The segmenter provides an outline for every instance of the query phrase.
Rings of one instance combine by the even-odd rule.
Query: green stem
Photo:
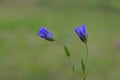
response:
[[[76,80],[75,73],[75,67],[73,62],[71,58],[69,57],[71,56],[68,56],[70,63],[73,75],[73,80]],[[62,45],[64,46],[64,43],[57,39],[54,40],[56,41]]]
[[[86,42],[85,46],[86,45],[87,54],[86,55],[85,66],[85,68],[87,63],[88,57],[88,46]]]
[[[55,39],[55,41],[59,43],[63,46],[64,46],[64,43],[59,40],[60,39]]]
[[[72,71],[73,75],[73,80],[76,80],[75,73],[75,67],[73,62],[71,58],[69,56],[69,59]]]
[[[88,58],[88,47],[87,43],[85,43],[86,47],[86,52],[87,50],[86,54],[87,52],[85,59],[86,57],[85,62],[85,72],[83,73],[84,75],[83,80],[86,80],[86,70]]]

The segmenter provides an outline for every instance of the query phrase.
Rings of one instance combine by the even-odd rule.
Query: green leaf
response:
[[[85,73],[85,66],[83,60],[81,60],[81,65],[83,73]]]
[[[66,45],[64,45],[64,50],[67,56],[70,57],[70,52]]]

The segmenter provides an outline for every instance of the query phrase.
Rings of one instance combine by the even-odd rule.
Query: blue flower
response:
[[[44,39],[50,41],[54,41],[54,37],[51,32],[48,31],[45,27],[41,27],[38,32],[37,34],[39,34],[37,35]]]
[[[87,42],[88,36],[86,29],[86,26],[85,25],[81,25],[75,28],[74,29],[74,30],[81,40],[85,43]]]

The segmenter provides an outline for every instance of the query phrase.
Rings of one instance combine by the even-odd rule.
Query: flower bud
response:
[[[75,28],[74,29],[74,30],[81,40],[85,43],[87,42],[88,36],[86,29],[86,26],[85,25],[81,25]]]
[[[38,32],[37,34],[39,34],[37,35],[44,39],[50,41],[54,41],[54,37],[51,32],[48,31],[45,27],[41,27]]]

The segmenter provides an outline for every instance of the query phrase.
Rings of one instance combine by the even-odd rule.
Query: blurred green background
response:
[[[86,51],[85,46],[80,40],[73,30],[73,28],[78,26],[82,24],[86,24],[89,37],[88,43],[89,47],[89,57],[87,69],[87,80],[120,80],[120,23],[120,0],[0,0],[0,80],[72,80],[72,74],[70,66],[68,59],[63,50],[63,47],[59,43],[55,42],[49,42],[44,40],[37,36],[37,32],[41,26],[44,26],[52,32],[58,38],[62,41],[68,45],[72,55],[72,59],[76,62],[76,75],[79,80],[81,80],[81,69],[80,60],[86,55]]]

